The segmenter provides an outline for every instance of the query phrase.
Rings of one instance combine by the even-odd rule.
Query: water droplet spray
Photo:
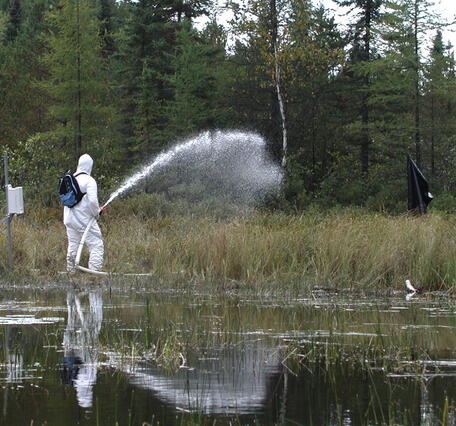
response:
[[[207,131],[174,146],[158,155],[150,162],[124,181],[122,185],[111,194],[104,207],[108,206],[112,201],[136,186],[141,181],[176,161],[188,164],[198,164],[199,168],[213,169],[242,194],[244,198],[257,199],[271,191],[279,189],[283,178],[283,171],[281,167],[273,162],[267,154],[265,139],[253,132],[233,131],[216,131]]]

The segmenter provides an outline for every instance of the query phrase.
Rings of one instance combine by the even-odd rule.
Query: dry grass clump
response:
[[[211,280],[221,282],[233,280],[247,282],[300,282],[312,285],[359,288],[386,286],[402,286],[406,276],[430,288],[453,288],[456,281],[456,233],[451,217],[434,214],[423,217],[394,217],[355,210],[344,210],[325,214],[312,212],[296,215],[277,213],[257,213],[248,217],[235,217],[220,219],[186,214],[146,218],[142,215],[103,216],[100,221],[106,244],[106,270],[121,272],[153,272],[156,277],[166,278],[178,276],[186,279]],[[36,268],[50,275],[64,269],[66,244],[65,228],[54,210],[49,215],[39,211],[32,217],[15,218],[13,222],[15,265],[17,270],[27,273]],[[5,233],[0,236],[1,248],[5,254]],[[5,268],[6,256],[0,256],[0,267]]]

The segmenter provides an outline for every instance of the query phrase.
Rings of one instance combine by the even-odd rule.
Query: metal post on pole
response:
[[[12,244],[11,221],[12,215],[9,213],[10,209],[9,210],[8,195],[9,176],[8,159],[8,154],[5,152],[3,156],[4,164],[5,191],[7,207],[6,223],[7,235],[7,247],[8,267],[11,271],[13,267],[13,257]]]

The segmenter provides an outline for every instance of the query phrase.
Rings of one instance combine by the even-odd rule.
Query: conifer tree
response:
[[[223,57],[220,48],[205,44],[198,34],[191,26],[189,21],[185,20],[176,36],[176,47],[172,61],[174,72],[170,79],[174,93],[174,98],[170,104],[169,110],[170,114],[170,128],[177,136],[181,136],[198,131],[211,128],[215,125],[217,112],[216,108],[217,82],[216,78],[217,64]]]
[[[101,56],[101,42],[99,34],[99,26],[95,11],[88,0],[62,0],[59,8],[52,10],[48,15],[48,20],[52,29],[47,39],[49,50],[44,57],[44,62],[49,71],[49,78],[46,82],[45,86],[53,100],[49,113],[56,124],[54,131],[63,138],[66,144],[71,144],[75,157],[89,148],[95,148],[110,131],[110,121],[112,117],[112,110],[106,104],[107,87],[105,81]]]
[[[120,41],[119,64],[117,77],[121,101],[122,131],[124,138],[124,150],[129,161],[148,153],[154,152],[162,147],[166,139],[165,135],[167,122],[166,108],[172,97],[172,92],[168,78],[173,73],[169,57],[174,48],[175,33],[177,24],[173,19],[175,12],[167,1],[141,0],[131,6],[128,12],[129,16]]]
[[[269,145],[269,150],[275,158],[285,164],[287,160],[287,136],[286,113],[287,109],[286,86],[283,77],[283,68],[287,65],[283,63],[282,47],[285,35],[285,20],[287,4],[276,0],[254,0],[245,4],[233,4],[235,32],[245,38],[251,49],[259,54],[259,62],[255,65],[262,74],[262,83],[267,85],[266,89],[270,95],[267,103],[269,117],[265,121],[266,127],[265,131]]]
[[[11,37],[12,24],[9,13],[0,14],[0,35],[0,114],[2,118],[0,122],[0,144],[5,144],[11,147],[16,147],[18,142],[25,139],[35,132],[45,129],[48,124],[45,118],[45,112],[48,100],[43,91],[35,84],[35,80],[40,80],[46,72],[39,59],[43,51],[43,44],[41,38],[41,34],[45,27],[43,16],[44,12],[49,6],[49,2],[45,0],[37,0],[25,8],[21,7],[20,22],[16,21],[14,37]]]
[[[335,126],[340,126],[340,114],[335,108],[337,101],[335,94],[338,90],[338,70],[344,62],[345,43],[333,19],[323,7],[314,8],[311,4],[298,1],[291,1],[291,10],[287,24],[288,31],[287,42],[283,49],[283,55],[288,58],[286,70],[289,103],[290,135],[290,152],[295,160],[299,160],[301,169],[307,172],[302,176],[308,189],[315,189],[317,182],[328,171],[331,152],[339,149],[340,137],[335,130]]]
[[[20,31],[20,27],[22,19],[22,9],[21,0],[12,0],[9,9],[9,19],[6,34],[6,39],[10,42],[14,41],[14,40],[18,35]]]
[[[367,175],[369,171],[371,138],[369,127],[370,123],[370,108],[369,104],[370,76],[368,64],[374,57],[374,48],[375,27],[378,25],[380,16],[380,8],[384,0],[337,0],[337,3],[342,6],[350,7],[352,12],[356,11],[355,17],[356,21],[351,25],[351,37],[352,47],[350,52],[350,56],[348,74],[351,76],[353,88],[359,99],[357,103],[358,113],[360,124],[359,140],[360,148],[360,159],[362,174]]]
[[[383,36],[387,44],[387,53],[394,69],[402,71],[396,76],[401,76],[403,89],[402,98],[410,113],[410,119],[403,122],[408,123],[408,136],[412,137],[414,154],[417,164],[421,166],[422,154],[422,98],[423,76],[423,63],[422,59],[425,36],[431,31],[436,28],[440,19],[432,13],[433,2],[425,0],[392,0],[387,3],[388,8],[384,18],[385,28]]]
[[[112,22],[113,18],[113,10],[114,6],[112,0],[100,0],[100,7],[98,15],[100,22],[100,36],[102,40],[102,46],[101,51],[104,58],[107,59],[114,53],[113,24]]]
[[[423,101],[424,123],[426,143],[424,152],[427,164],[434,178],[441,178],[448,170],[448,159],[451,163],[451,149],[454,126],[456,118],[456,103],[455,99],[456,93],[455,63],[451,46],[445,46],[442,33],[439,29],[434,37],[429,62],[425,69],[425,77]]]
[[[173,61],[177,47],[176,36],[183,22],[204,12],[205,1],[195,1],[183,3],[170,0],[141,0],[130,6],[128,10],[129,18],[120,39],[118,83],[123,117],[122,132],[125,138],[124,149],[128,161],[146,154],[156,152],[166,144],[171,142],[169,128],[171,105],[174,100],[173,77],[175,73],[174,67],[177,63]],[[188,17],[183,21],[183,16]]]
[[[181,22],[184,18],[190,21],[194,18],[207,14],[210,3],[210,0],[175,0],[173,3],[173,9],[175,10],[177,22]]]

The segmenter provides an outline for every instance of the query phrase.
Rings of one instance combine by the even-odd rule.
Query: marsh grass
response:
[[[247,216],[233,216],[222,219],[180,211],[164,215],[157,206],[151,210],[151,218],[138,210],[137,201],[118,201],[119,206],[100,219],[106,247],[106,270],[117,272],[153,272],[154,280],[176,278],[184,280],[215,282],[225,288],[238,287],[245,284],[298,283],[301,289],[318,285],[330,288],[371,289],[403,288],[405,277],[430,289],[454,289],[456,281],[456,232],[452,217],[436,214],[419,217],[400,216],[394,217],[357,210],[341,210],[322,213],[310,211],[300,215],[255,212]],[[65,230],[58,210],[34,212],[14,219],[13,224],[15,267],[17,273],[29,274],[36,269],[47,277],[64,269],[66,244]],[[3,232],[0,236],[0,249],[5,251],[5,236]],[[0,267],[5,268],[6,256],[0,256]],[[132,213],[127,215],[128,203],[133,203]]]

